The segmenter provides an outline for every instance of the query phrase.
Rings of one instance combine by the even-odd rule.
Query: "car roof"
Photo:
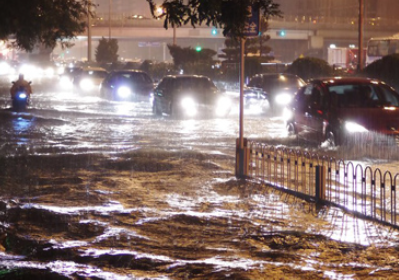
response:
[[[117,70],[112,70],[112,73],[123,73],[121,74],[126,73],[143,73],[148,75],[145,71],[134,69],[115,69]]]
[[[85,67],[81,69],[84,71],[102,71],[107,72],[106,69],[105,69],[101,67]]]
[[[257,74],[252,77],[260,77],[258,76],[265,77],[271,77],[286,76],[300,78],[300,77],[294,74],[288,73],[260,73],[262,74]]]
[[[210,79],[209,77],[202,75],[192,75],[186,74],[184,75],[167,75],[163,78],[172,78],[177,79],[194,78],[201,78]]]
[[[321,83],[330,85],[335,84],[381,84],[385,84],[384,82],[377,79],[375,79],[364,77],[324,77],[322,78],[315,78],[308,81],[311,83]]]

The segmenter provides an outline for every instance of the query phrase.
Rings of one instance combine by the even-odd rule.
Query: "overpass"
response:
[[[119,51],[119,57],[127,59],[151,59],[160,61],[171,60],[166,44],[172,44],[175,40],[178,45],[194,47],[200,45],[204,48],[211,48],[218,52],[225,47],[224,42],[225,38],[220,29],[204,26],[193,28],[189,25],[176,28],[164,29],[163,20],[147,19],[130,19],[120,15],[114,15],[109,21],[107,14],[103,17],[97,17],[92,23],[91,33],[93,42],[92,46],[94,50],[98,41],[101,37],[118,39]],[[272,47],[274,56],[284,62],[292,61],[300,55],[315,55],[325,58],[328,46],[333,43],[338,47],[347,47],[351,45],[358,45],[358,28],[356,19],[340,18],[325,18],[321,19],[300,17],[286,17],[269,19],[269,28],[266,33],[271,39],[266,43]],[[399,24],[396,20],[389,21],[378,19],[366,19],[364,26],[364,36],[365,42],[372,37],[388,36],[399,32]],[[55,53],[61,54],[66,58],[74,58],[78,59],[87,57],[87,32],[78,35],[74,48],[67,51],[56,49]],[[284,29],[284,36],[280,33]]]

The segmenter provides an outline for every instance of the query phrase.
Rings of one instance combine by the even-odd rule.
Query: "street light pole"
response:
[[[88,30],[87,37],[88,46],[87,59],[88,63],[92,62],[91,61],[91,55],[92,57],[91,50],[92,41],[91,38],[91,13],[90,15],[91,0],[88,0],[87,13],[88,18],[87,23],[88,21],[88,25],[87,32]]]
[[[359,23],[358,46],[358,65],[357,70],[359,70],[363,69],[363,44],[364,20],[364,0],[359,0]]]
[[[109,41],[111,38],[111,13],[112,9],[111,8],[112,4],[112,0],[109,0]]]

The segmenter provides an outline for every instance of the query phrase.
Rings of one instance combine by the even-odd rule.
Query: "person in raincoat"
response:
[[[14,97],[20,87],[23,87],[28,95],[30,98],[30,96],[32,92],[31,83],[25,80],[23,74],[20,74],[18,80],[14,81],[12,86],[10,90],[11,98],[15,98]]]

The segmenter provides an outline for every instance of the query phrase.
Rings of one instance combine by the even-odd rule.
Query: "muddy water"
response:
[[[397,232],[388,228],[352,217],[334,208],[317,209],[312,205],[252,182],[241,182],[234,178],[234,140],[238,132],[236,116],[220,120],[178,120],[152,118],[149,104],[122,104],[102,100],[95,96],[80,97],[73,93],[38,85],[31,109],[24,113],[13,113],[8,108],[6,86],[3,87],[0,102],[0,186],[0,279],[383,279],[399,279]],[[281,121],[249,115],[246,126],[248,137],[267,138],[273,141],[284,141]]]

